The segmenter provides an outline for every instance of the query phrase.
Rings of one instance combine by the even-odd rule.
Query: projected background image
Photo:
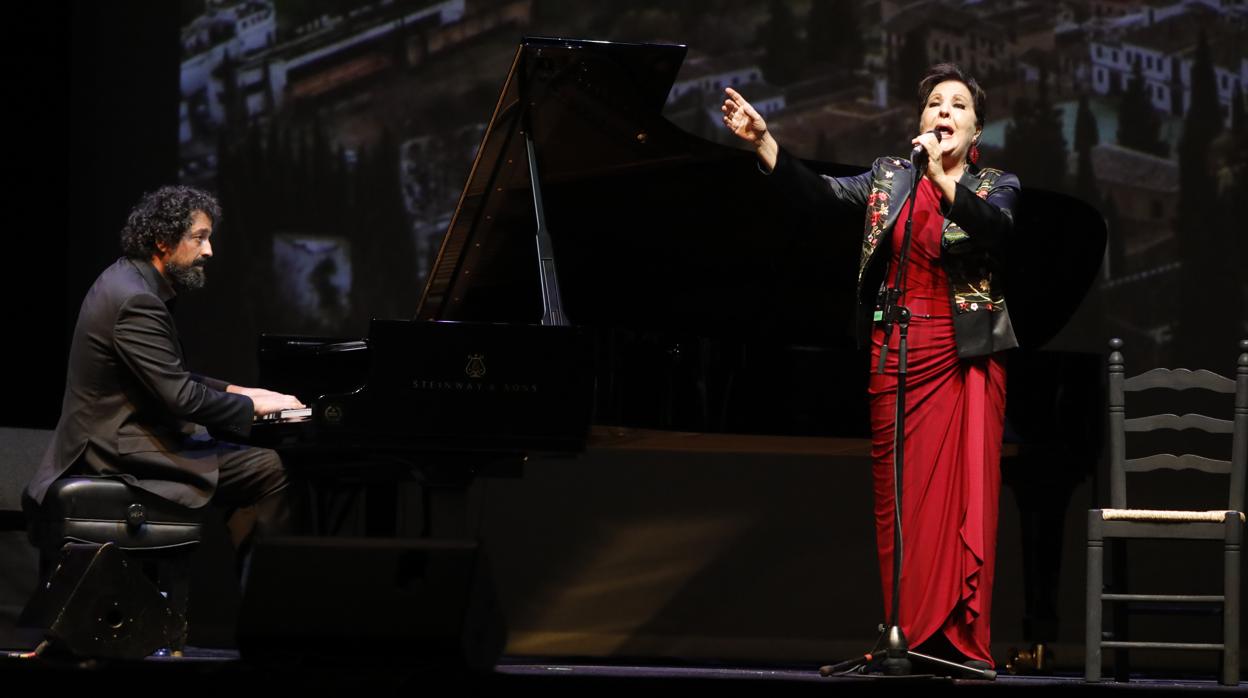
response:
[[[1141,362],[1224,363],[1247,326],[1246,242],[1232,204],[1247,196],[1248,142],[1244,114],[1248,9],[1239,3],[1197,1],[1029,0],[814,1],[574,2],[559,0],[183,1],[179,178],[218,192],[226,212],[207,291],[186,300],[198,366],[245,381],[254,376],[253,354],[241,350],[261,332],[364,336],[370,317],[411,317],[520,37],[531,35],[688,44],[690,50],[663,113],[692,135],[731,145],[718,120],[722,88],[733,84],[764,113],[781,143],[802,157],[864,166],[877,156],[903,151],[915,128],[917,78],[931,62],[954,60],[980,78],[990,95],[981,163],[1018,172],[1025,186],[1071,193],[1102,210],[1110,227],[1110,246],[1091,296],[1053,347],[1101,352],[1108,336],[1124,336]]]

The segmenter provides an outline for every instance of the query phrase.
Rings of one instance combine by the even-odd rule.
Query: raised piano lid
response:
[[[514,254],[515,241],[534,231],[533,206],[523,134],[526,127],[533,123],[543,136],[537,138],[541,160],[557,160],[564,148],[552,146],[552,141],[574,142],[571,134],[558,134],[560,124],[568,121],[558,116],[560,87],[569,80],[579,83],[582,91],[585,85],[610,87],[586,70],[598,58],[612,58],[632,74],[610,82],[622,83],[628,94],[616,100],[625,114],[650,101],[654,111],[661,107],[666,94],[660,90],[671,82],[685,54],[684,46],[641,46],[526,37],[519,46],[476,155],[465,186],[418,305],[417,318],[435,320],[533,321],[532,317],[504,317],[494,308],[479,308],[481,289],[524,283],[514,278],[521,260],[495,261],[503,253]],[[620,138],[593,139],[595,147],[619,144]],[[608,90],[593,90],[610,100]],[[557,167],[548,162],[544,172],[549,173]],[[655,92],[642,94],[647,87]]]
[[[660,114],[687,48],[679,45],[634,44],[528,37],[520,43],[415,314],[420,319],[536,324],[542,313],[535,239],[536,226],[523,135],[528,128],[536,144],[546,218],[553,242],[564,307],[573,324],[720,337],[766,338],[777,343],[844,344],[851,329],[854,272],[860,247],[861,215],[835,210],[803,210],[765,184],[752,153],[709,142],[677,128]],[[1085,203],[1061,194],[1026,188],[1019,212],[1009,298],[1016,328],[1025,346],[1038,347],[1056,334],[1081,302],[1103,257],[1106,230],[1101,215]],[[851,175],[866,167],[813,162],[812,167],[824,174]]]

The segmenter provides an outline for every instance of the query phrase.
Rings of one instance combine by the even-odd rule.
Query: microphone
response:
[[[924,169],[927,163],[927,153],[924,147],[920,144],[916,144],[912,150],[910,157],[910,161],[916,169]],[[935,135],[938,144],[942,137],[941,131],[937,128],[929,132]]]

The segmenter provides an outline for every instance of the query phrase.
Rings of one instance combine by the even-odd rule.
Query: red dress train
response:
[[[948,279],[940,263],[941,219],[938,190],[926,177],[920,183],[915,204],[913,236],[903,302],[912,312],[908,341],[907,388],[902,494],[903,551],[899,624],[913,648],[940,632],[967,658],[990,661],[990,618],[1000,483],[999,461],[1005,408],[1005,366],[999,355],[962,360],[957,357]],[[873,466],[877,539],[886,616],[891,612],[894,497],[892,461],[899,331],[893,328],[884,376],[875,372],[884,333],[879,325],[874,328],[869,392],[873,439]],[[892,235],[892,261],[899,255],[902,233],[900,222]]]

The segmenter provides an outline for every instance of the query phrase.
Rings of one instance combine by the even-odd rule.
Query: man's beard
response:
[[[201,258],[188,265],[182,265],[171,260],[165,263],[165,272],[175,290],[181,292],[200,289],[205,285],[206,279],[204,267],[207,260]]]

